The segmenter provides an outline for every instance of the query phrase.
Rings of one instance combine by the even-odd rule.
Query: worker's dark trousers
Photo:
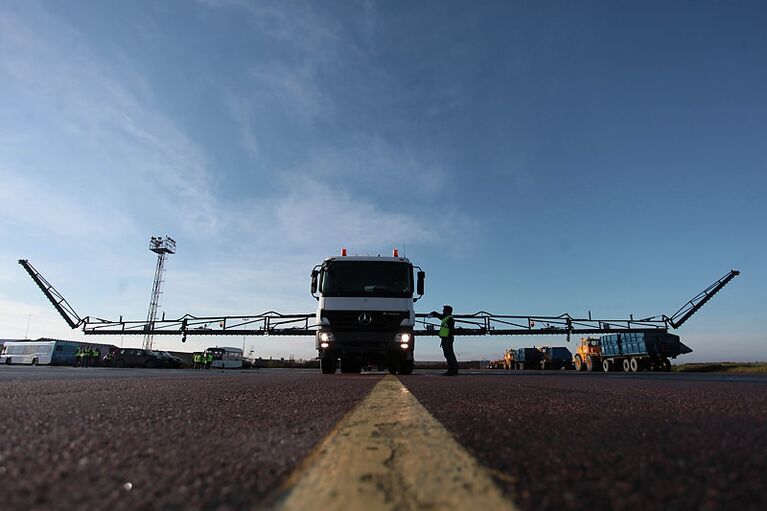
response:
[[[453,345],[455,339],[451,336],[441,340],[441,345],[448,367],[448,373],[454,374],[458,374],[458,364],[454,350]]]

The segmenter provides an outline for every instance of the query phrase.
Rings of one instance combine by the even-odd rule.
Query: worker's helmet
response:
[[[444,312],[448,314],[452,314],[453,310],[452,306],[448,305],[444,305],[443,308]]]

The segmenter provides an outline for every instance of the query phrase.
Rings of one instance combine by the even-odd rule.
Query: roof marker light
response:
[[[341,255],[345,257],[346,255],[347,257],[347,250],[346,248],[342,248],[341,253]]]
[[[393,257],[399,257],[398,250],[399,249],[395,248],[393,250]]]

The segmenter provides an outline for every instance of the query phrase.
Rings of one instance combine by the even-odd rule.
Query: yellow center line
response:
[[[277,508],[283,510],[321,509],[325,511],[345,509],[388,510],[443,509],[478,509],[511,510],[515,507],[508,498],[504,497],[487,472],[418,401],[395,376],[385,377],[355,409],[343,419],[309,459],[305,466],[292,480],[292,486]]]

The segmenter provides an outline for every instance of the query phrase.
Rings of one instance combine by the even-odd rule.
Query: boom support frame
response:
[[[253,315],[196,316],[187,314],[177,319],[165,319],[150,321],[126,321],[121,318],[116,321],[88,316],[81,318],[64,298],[28,261],[21,259],[20,263],[72,329],[82,326],[83,333],[87,335],[181,335],[184,342],[188,335],[287,336],[313,336],[318,328],[315,313],[284,314],[274,311]],[[717,293],[741,272],[732,270],[685,303],[673,316],[660,315],[639,319],[599,319],[574,317],[566,313],[555,316],[531,315],[504,315],[482,311],[471,314],[453,314],[457,324],[454,334],[460,336],[566,335],[569,341],[570,335],[580,335],[635,332],[663,332],[680,327]],[[427,314],[416,314],[415,336],[438,336],[439,324]]]

